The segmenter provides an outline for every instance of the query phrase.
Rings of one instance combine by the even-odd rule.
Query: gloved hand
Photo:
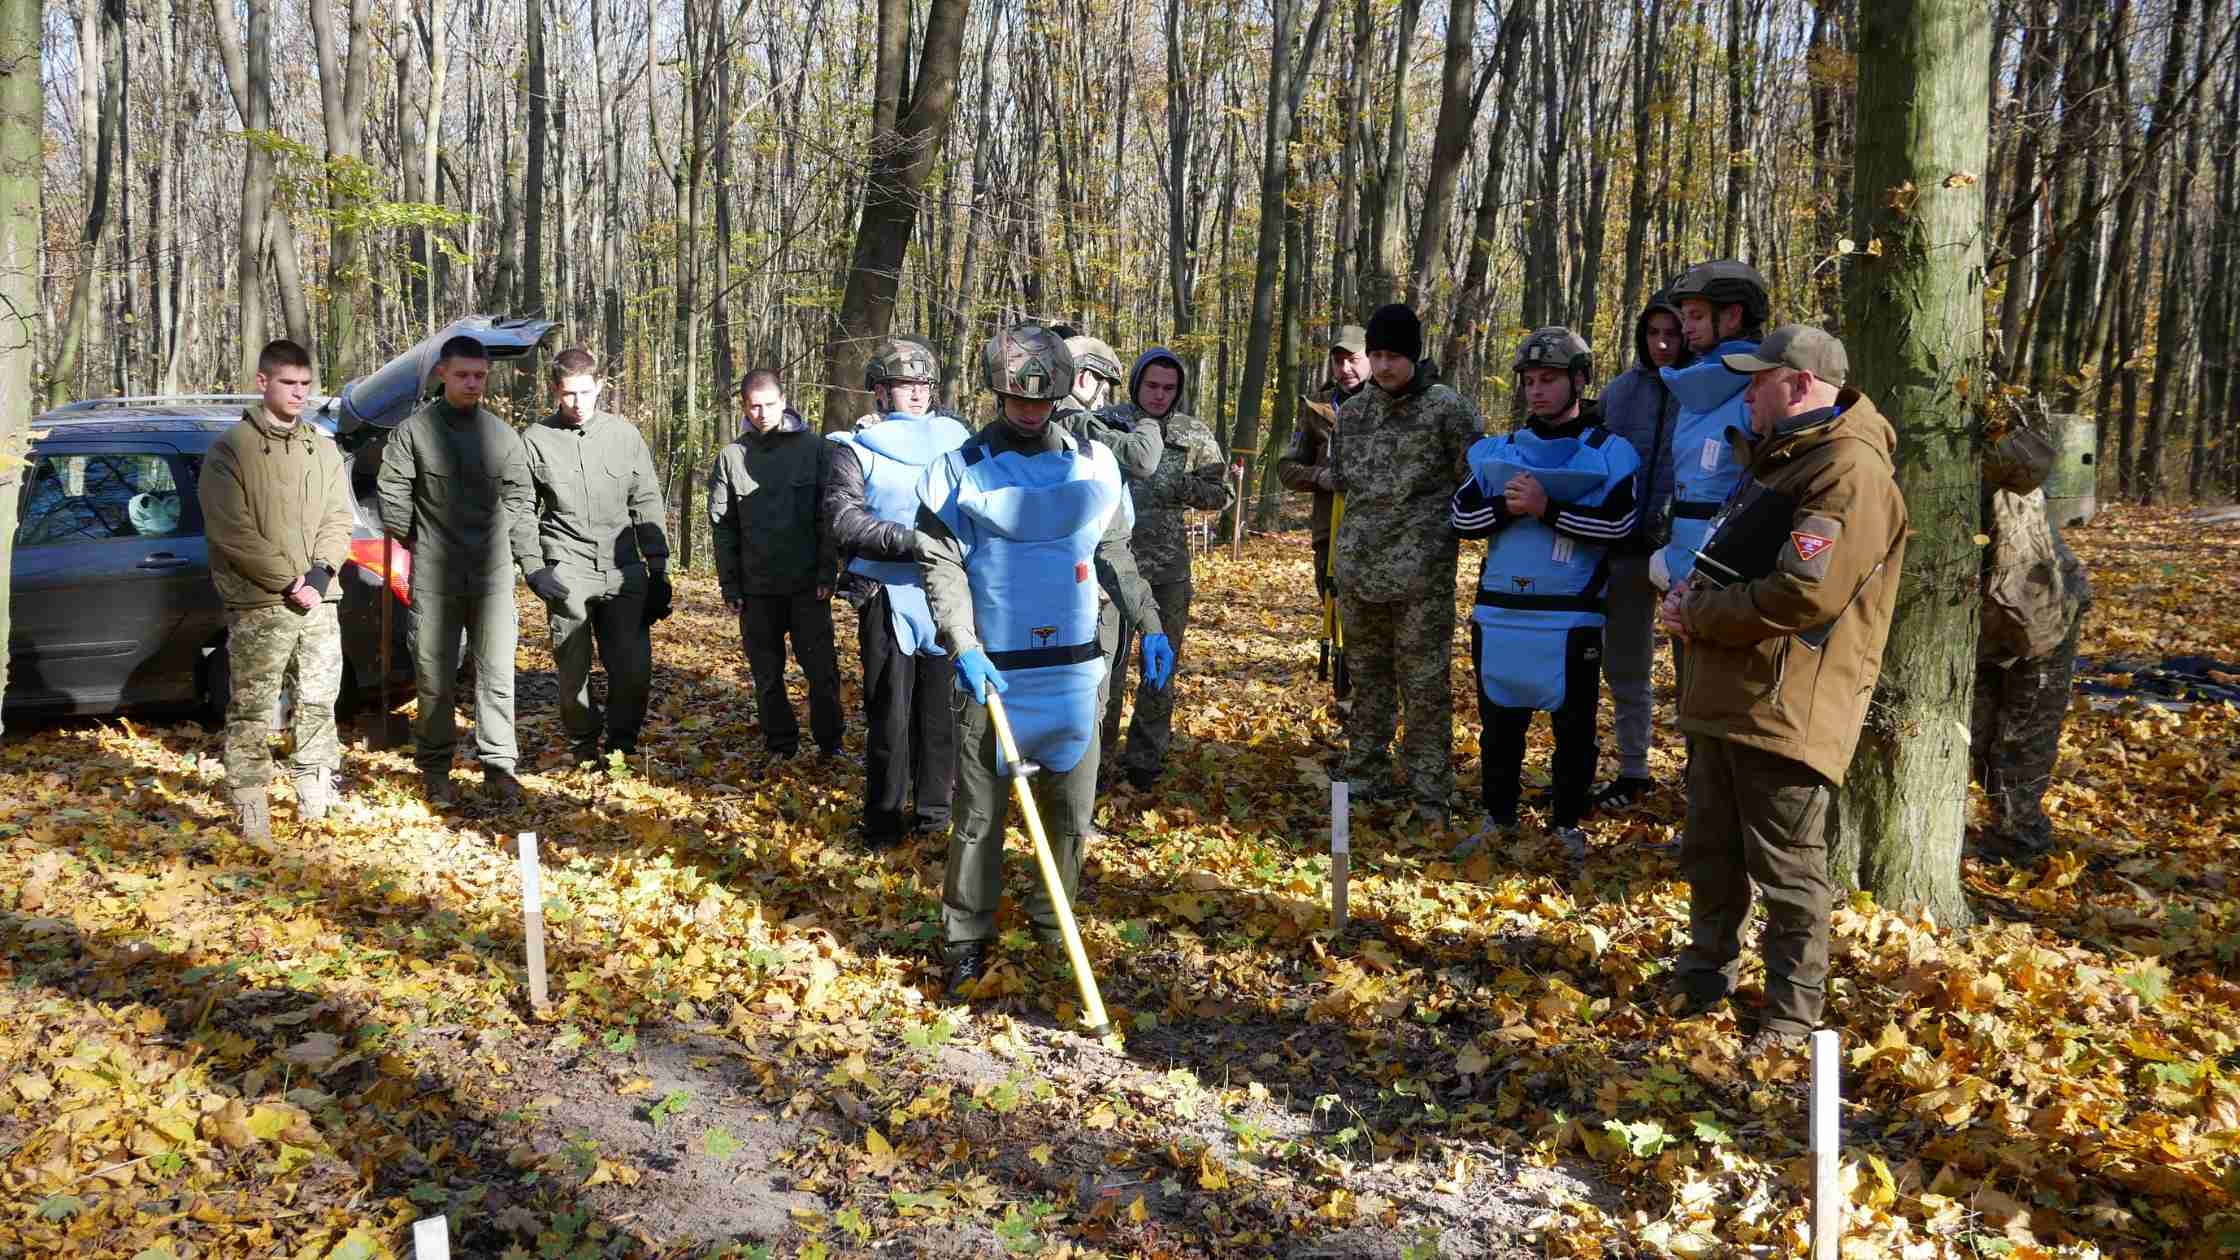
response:
[[[529,574],[524,580],[535,595],[549,606],[564,604],[569,594],[567,587],[561,582],[553,566],[548,565]]]
[[[1150,684],[1154,690],[1164,690],[1172,674],[1175,658],[1170,639],[1163,633],[1145,635],[1142,644],[1143,679]]]
[[[960,678],[974,697],[985,703],[991,689],[997,694],[1007,690],[1008,684],[982,649],[973,647],[958,656],[955,667]]]
[[[1651,554],[1649,569],[1649,576],[1652,583],[1660,592],[1668,590],[1672,584],[1671,575],[1665,557],[1664,550],[1661,548]]]
[[[663,570],[655,570],[649,574],[647,593],[642,614],[643,625],[649,628],[673,613],[673,586]]]

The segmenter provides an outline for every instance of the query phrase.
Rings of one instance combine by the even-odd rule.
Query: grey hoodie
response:
[[[1677,306],[1661,292],[1653,296],[1635,320],[1634,363],[1609,383],[1600,394],[1601,425],[1629,442],[1641,457],[1644,483],[1636,494],[1644,521],[1667,510],[1673,491],[1672,439],[1679,405],[1648,358],[1645,327],[1650,316],[1660,312],[1679,317]],[[1673,366],[1683,366],[1691,359],[1683,344],[1682,356]]]

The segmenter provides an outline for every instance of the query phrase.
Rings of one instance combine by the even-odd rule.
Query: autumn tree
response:
[[[41,68],[41,6],[38,0],[0,0],[0,696],[5,694],[8,668],[9,586],[23,464],[21,457],[30,417],[37,409],[34,393],[34,337],[39,294],[43,162],[42,125],[44,110]]]
[[[1853,384],[1878,404],[1898,429],[1897,474],[1911,520],[1897,607],[1865,733],[1841,796],[1839,833],[1831,852],[1831,869],[1900,913],[1926,912],[1948,926],[1969,918],[1958,875],[1968,798],[1970,708],[1977,627],[1980,410],[1985,388],[1984,193],[1980,180],[1989,150],[1988,28],[1973,0],[1863,0],[1859,15],[1859,117],[1878,121],[1857,137],[1858,239],[1867,245],[1849,282],[1847,327]]]

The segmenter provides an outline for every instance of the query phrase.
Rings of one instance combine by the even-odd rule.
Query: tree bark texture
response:
[[[7,645],[11,610],[9,590],[24,464],[20,461],[31,417],[39,408],[33,393],[36,314],[40,304],[42,181],[44,170],[40,0],[0,0],[0,695],[5,692],[9,662]]]

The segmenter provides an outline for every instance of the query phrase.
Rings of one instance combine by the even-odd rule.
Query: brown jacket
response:
[[[286,431],[272,425],[262,406],[252,407],[210,447],[199,477],[198,496],[203,513],[213,583],[228,610],[243,610],[280,604],[284,592],[316,564],[335,573],[347,556],[354,521],[341,457],[332,440],[305,418]],[[339,601],[341,583],[329,582],[324,599]]]
[[[1729,500],[1707,542],[1682,613],[1690,634],[1679,724],[1684,731],[1728,740],[1797,760],[1840,786],[1857,745],[1891,623],[1904,549],[1908,513],[1893,474],[1894,430],[1865,396],[1846,389],[1834,410],[1799,416],[1754,445],[1730,429],[1737,451],[1747,451],[1746,480]],[[1723,587],[1713,584],[1723,568],[1733,573]]]
[[[1282,485],[1291,490],[1309,492],[1312,497],[1310,533],[1313,540],[1320,542],[1329,539],[1335,495],[1321,484],[1320,475],[1331,463],[1331,436],[1335,422],[1336,406],[1344,399],[1333,390],[1330,403],[1303,397],[1289,446],[1277,462],[1277,474]]]
[[[2091,600],[2083,565],[2066,546],[2048,513],[2041,487],[2057,456],[2053,445],[2036,431],[2019,427],[2010,430],[1987,452],[1984,463],[1986,513],[1991,541],[1986,549],[1982,622],[1977,658],[2002,665],[2044,656],[2061,646],[2080,609]]]

